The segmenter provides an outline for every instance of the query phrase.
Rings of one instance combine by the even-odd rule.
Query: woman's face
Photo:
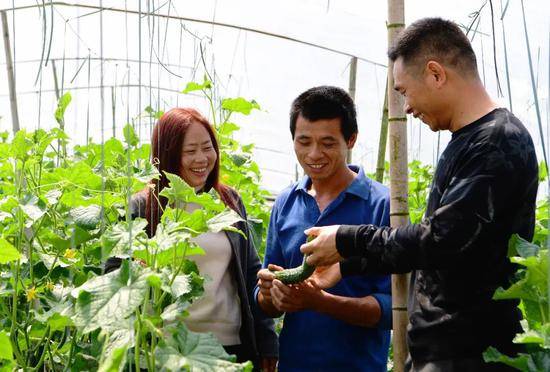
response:
[[[212,141],[208,132],[201,124],[194,122],[187,129],[182,146],[182,155],[180,163],[180,175],[186,183],[197,190],[202,188],[205,184],[208,176],[213,169],[217,159],[217,155],[213,146]]]

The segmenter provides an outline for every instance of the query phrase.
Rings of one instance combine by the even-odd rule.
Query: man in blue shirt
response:
[[[308,227],[341,224],[389,224],[389,195],[386,187],[366,177],[362,169],[346,165],[346,154],[354,145],[358,134],[355,107],[350,96],[340,88],[323,86],[310,89],[299,96],[291,105],[290,126],[297,158],[307,176],[299,182],[282,191],[276,200],[271,215],[264,266],[260,272],[256,299],[262,310],[270,316],[277,317],[285,313],[284,323],[280,336],[279,371],[386,371],[391,324],[391,288],[389,276],[359,276],[345,278],[329,290],[321,290],[311,281],[288,286],[275,279],[271,271],[300,266],[303,258],[300,249],[306,238],[304,232]]]

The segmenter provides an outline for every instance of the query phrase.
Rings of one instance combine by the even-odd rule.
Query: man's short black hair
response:
[[[330,119],[341,118],[340,130],[346,142],[350,139],[352,135],[358,133],[355,104],[347,92],[340,88],[332,86],[320,86],[309,89],[298,96],[292,103],[290,114],[290,129],[293,139],[295,132],[297,119],[299,115],[311,122],[323,119]]]
[[[398,37],[394,45],[390,47],[388,54],[389,58],[394,61],[401,56],[404,64],[414,68],[423,69],[427,61],[434,60],[444,65],[450,66],[466,75],[476,77],[478,77],[476,57],[470,42],[467,37],[457,24],[453,22],[439,18],[425,18],[417,21],[408,26]]]

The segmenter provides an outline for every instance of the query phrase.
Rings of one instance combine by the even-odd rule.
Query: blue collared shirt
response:
[[[326,291],[332,294],[347,297],[357,297],[373,296],[380,304],[382,316],[376,328],[367,328],[353,325],[318,312],[307,310],[285,314],[284,323],[280,336],[279,371],[386,371],[391,325],[391,285],[389,276],[346,276],[336,286]],[[379,183],[366,177],[362,168],[349,166],[358,175],[348,187],[321,212],[315,200],[307,191],[312,182],[307,176],[299,182],[282,191],[274,203],[268,232],[264,268],[271,263],[287,268],[291,268],[301,265],[303,257],[299,249],[306,239],[303,231],[309,227],[342,224],[374,224],[380,226],[389,225],[389,190]]]

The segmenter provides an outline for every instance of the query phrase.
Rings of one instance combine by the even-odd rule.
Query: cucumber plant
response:
[[[190,214],[179,208],[167,207],[155,236],[149,239],[144,231],[146,220],[126,218],[128,196],[142,189],[157,173],[150,161],[150,146],[139,142],[131,124],[124,127],[124,141],[112,138],[101,144],[71,145],[68,136],[59,128],[29,132],[21,130],[10,139],[7,134],[0,135],[0,371],[23,370],[75,371],[172,370],[192,369],[213,370],[251,370],[251,363],[235,363],[234,357],[228,355],[212,334],[193,333],[184,324],[187,306],[202,295],[202,279],[192,258],[203,251],[191,242],[191,238],[206,231],[233,229],[232,224],[240,219],[235,212],[228,210],[215,194],[197,194],[177,175],[167,175],[171,185],[161,192],[174,206],[181,201],[201,204],[203,208]],[[121,268],[103,276],[103,263],[110,257],[124,258]],[[61,122],[64,110],[57,110],[56,121]],[[70,100],[65,96],[60,106],[66,107]]]
[[[549,269],[548,261],[549,255],[545,245],[539,245],[528,242],[517,235],[513,235],[509,243],[509,255],[511,261],[520,267],[511,286],[507,289],[499,288],[492,297],[497,300],[520,299],[520,308],[525,319],[520,322],[524,332],[515,335],[514,343],[524,344],[527,352],[511,357],[501,353],[491,346],[483,355],[486,362],[494,362],[503,363],[523,371],[536,372],[550,370],[550,310],[548,277]]]

